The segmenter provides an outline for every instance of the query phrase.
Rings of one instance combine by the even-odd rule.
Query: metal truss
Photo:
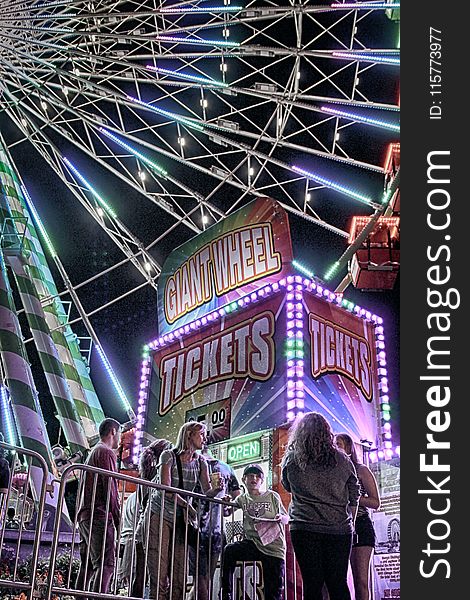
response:
[[[167,236],[177,236],[181,227],[193,235],[257,196],[272,196],[289,211],[341,237],[347,249],[345,213],[337,219],[330,203],[354,202],[362,213],[375,214],[381,199],[369,189],[383,189],[381,154],[398,133],[398,52],[393,42],[378,48],[373,34],[379,16],[396,3],[372,2],[246,1],[224,0],[176,2],[103,0],[19,2],[3,0],[0,30],[0,106],[21,131],[20,143],[32,144],[148,283],[154,287],[161,267],[150,252]],[[156,229],[153,241],[145,245],[130,225],[125,225],[99,195],[98,175],[91,170],[80,174],[68,154],[88,156],[153,205],[164,226]],[[389,32],[383,39],[393,38],[393,22],[383,18]]]

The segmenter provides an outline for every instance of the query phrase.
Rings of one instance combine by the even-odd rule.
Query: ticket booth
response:
[[[280,484],[280,464],[286,448],[289,426],[307,411],[318,411],[327,418],[335,432],[348,431],[355,441],[367,438],[377,447],[382,444],[384,429],[382,413],[389,405],[383,324],[380,316],[356,305],[295,272],[287,213],[270,198],[261,198],[246,206],[174,251],[163,266],[159,289],[160,336],[150,342],[144,352],[139,398],[139,412],[134,447],[135,459],[144,438],[166,438],[173,442],[181,425],[191,419],[205,422],[208,428],[208,440],[214,455],[232,466],[240,481],[245,465],[255,462],[261,464],[266,473],[266,484],[279,492],[286,508],[290,498]],[[300,580],[289,544],[287,563],[287,599],[300,598]],[[255,572],[249,577],[256,597],[261,598],[259,573]],[[238,516],[226,531],[229,539],[237,535],[242,523]]]

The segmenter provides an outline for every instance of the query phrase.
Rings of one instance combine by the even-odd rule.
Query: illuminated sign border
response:
[[[328,373],[337,373],[347,378],[363,391],[364,397],[371,402],[373,395],[371,356],[370,345],[367,339],[363,336],[354,333],[347,329],[336,324],[332,321],[311,313],[307,316],[309,325],[308,330],[310,335],[311,351],[311,373],[313,378],[316,379]],[[356,379],[353,374],[346,369],[336,365],[332,367],[327,365],[327,358],[325,355],[325,366],[321,366],[317,371],[314,367],[314,361],[313,342],[312,338],[313,332],[311,326],[313,320],[330,327],[334,330],[340,331],[349,337],[363,341],[367,350],[367,368],[369,383],[369,390],[366,389],[361,381]],[[335,352],[334,350],[336,364],[336,349]],[[325,344],[327,343],[325,337]]]
[[[375,343],[377,359],[377,372],[379,384],[379,394],[381,425],[380,430],[384,449],[377,452],[379,459],[390,459],[400,454],[400,447],[393,450],[390,420],[390,407],[383,321],[381,317],[306,278],[298,275],[290,275],[278,281],[265,286],[209,313],[185,325],[154,340],[144,347],[138,403],[136,427],[133,454],[133,462],[137,465],[142,446],[143,430],[148,399],[151,368],[151,352],[164,347],[202,327],[230,313],[253,303],[261,301],[272,294],[283,290],[287,292],[287,382],[286,417],[289,422],[303,414],[302,404],[303,384],[303,349],[299,349],[294,332],[301,333],[301,327],[296,325],[296,321],[301,322],[297,317],[296,305],[302,301],[303,291],[314,293],[317,297],[359,317],[373,324],[375,329]]]

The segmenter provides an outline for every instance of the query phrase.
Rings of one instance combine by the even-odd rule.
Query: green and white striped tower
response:
[[[77,337],[67,324],[67,316],[61,301],[46,259],[41,242],[28,209],[27,192],[23,187],[5,148],[0,145],[0,177],[5,180],[7,206],[19,232],[24,236],[23,243],[25,251],[23,255],[22,265],[32,285],[25,297],[25,301],[34,296],[42,307],[43,328],[45,324],[49,331],[49,338],[46,344],[50,350],[42,357],[39,345],[40,357],[50,364],[43,365],[58,411],[58,415],[71,449],[76,449],[77,440],[83,446],[83,440],[78,440],[74,416],[78,416],[79,422],[88,442],[95,442],[98,436],[98,425],[105,416],[88,373],[88,369],[80,352]],[[36,330],[33,322],[32,331],[36,344],[44,345],[44,335]],[[41,231],[54,260],[58,260],[56,253],[45,231]],[[73,407],[62,402],[71,396],[73,401]],[[63,372],[57,381],[58,370]],[[24,281],[23,275],[19,272],[19,277]],[[18,263],[16,271],[22,268]],[[35,318],[30,314],[31,319],[35,322]],[[66,389],[63,385],[64,378],[66,383]],[[37,309],[39,304],[34,302]]]
[[[45,459],[50,471],[49,479],[54,470],[53,466],[54,462],[45,423],[38,400],[29,362],[23,340],[20,326],[17,316],[12,292],[9,282],[2,249],[0,247],[0,355],[5,375],[5,382],[10,392],[12,399],[12,407],[17,429],[21,439],[21,446],[38,453]],[[33,464],[32,469],[32,477],[34,489],[37,497],[41,487],[42,477],[42,471]]]
[[[79,418],[71,391],[66,380],[64,369],[59,357],[58,352],[47,323],[44,310],[37,292],[29,275],[29,270],[22,255],[9,256],[8,261],[12,269],[23,306],[50,392],[57,412],[57,416],[71,452],[80,452],[84,458],[89,450],[89,445]]]

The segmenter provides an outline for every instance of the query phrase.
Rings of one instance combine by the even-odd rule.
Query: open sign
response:
[[[259,458],[261,454],[261,446],[259,438],[251,440],[228,446],[227,461],[229,463],[234,463],[244,461],[251,460],[255,458]]]

